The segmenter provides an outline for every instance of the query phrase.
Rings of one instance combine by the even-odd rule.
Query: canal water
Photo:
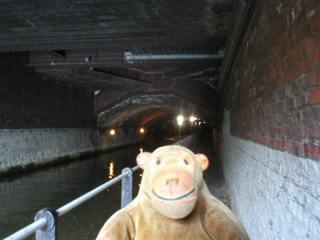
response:
[[[151,152],[157,148],[164,145],[175,144],[171,139],[165,141],[144,143],[129,147],[111,151],[100,155],[88,158],[76,160],[6,177],[0,178],[0,239],[4,238],[33,222],[35,214],[40,210],[46,207],[57,209],[106,182],[116,176],[120,175],[123,168],[136,166],[135,160],[141,149]],[[107,219],[115,212],[120,209],[121,197],[121,181],[61,217],[58,223],[58,236],[60,240],[70,240],[95,239],[99,231]],[[204,153],[209,157],[210,161],[209,167],[204,173],[204,177],[211,193],[223,202],[230,207],[228,195],[224,184],[224,180],[221,165],[212,149],[212,142],[208,140],[202,139],[201,144],[198,143],[196,149],[190,148],[196,153]],[[141,178],[142,170],[138,170],[133,175],[133,198],[137,195]],[[34,234],[27,238],[29,240],[34,239]]]
[[[155,143],[144,143],[137,145],[112,151],[96,156],[60,164],[6,177],[0,178],[0,239],[4,238],[33,222],[35,214],[41,209],[47,207],[51,207],[57,209],[75,199],[104,183],[116,176],[120,175],[123,168],[136,166],[135,160],[142,147],[144,151],[153,152],[157,147],[175,143],[171,141],[164,141]],[[115,212],[120,209],[121,197],[121,181],[61,217],[58,224],[58,235],[60,240],[95,239],[104,222]],[[133,198],[138,193],[142,170],[139,170],[134,173],[133,180]],[[34,234],[27,238],[28,239],[34,239]]]

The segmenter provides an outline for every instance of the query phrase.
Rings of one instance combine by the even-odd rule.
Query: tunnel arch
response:
[[[204,120],[212,127],[216,127],[218,123],[218,117],[214,111],[201,103],[171,91],[165,92],[154,92],[141,95],[130,95],[124,96],[125,100],[118,101],[104,111],[98,114],[98,128],[113,127],[122,127],[131,125],[140,126],[148,125],[146,124],[161,116],[171,114],[188,113]]]

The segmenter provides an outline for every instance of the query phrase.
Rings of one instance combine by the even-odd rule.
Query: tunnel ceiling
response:
[[[241,1],[223,0],[160,0],[141,0],[137,1],[127,0],[62,0],[22,1],[0,1],[0,52],[30,51],[28,66],[33,68],[40,74],[55,78],[93,90],[96,95],[96,112],[98,116],[98,126],[103,127],[131,125],[128,121],[137,125],[143,125],[162,115],[172,114],[173,112],[186,111],[204,119],[212,125],[217,124],[217,90],[222,60],[225,54],[227,40],[230,29],[234,3]]]

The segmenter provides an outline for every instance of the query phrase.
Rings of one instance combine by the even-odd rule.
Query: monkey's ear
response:
[[[139,167],[144,170],[146,164],[149,159],[149,158],[151,155],[151,153],[149,152],[143,152],[139,154],[138,155],[136,159],[136,161]]]
[[[206,155],[202,154],[196,154],[195,156],[198,161],[200,164],[201,170],[203,171],[207,169],[209,165],[209,160]]]

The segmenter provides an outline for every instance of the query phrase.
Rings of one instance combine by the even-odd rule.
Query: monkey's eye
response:
[[[185,159],[184,158],[184,162],[187,166],[189,164],[187,160]]]
[[[156,164],[159,165],[161,164],[161,160],[159,160],[161,159],[157,160]]]

